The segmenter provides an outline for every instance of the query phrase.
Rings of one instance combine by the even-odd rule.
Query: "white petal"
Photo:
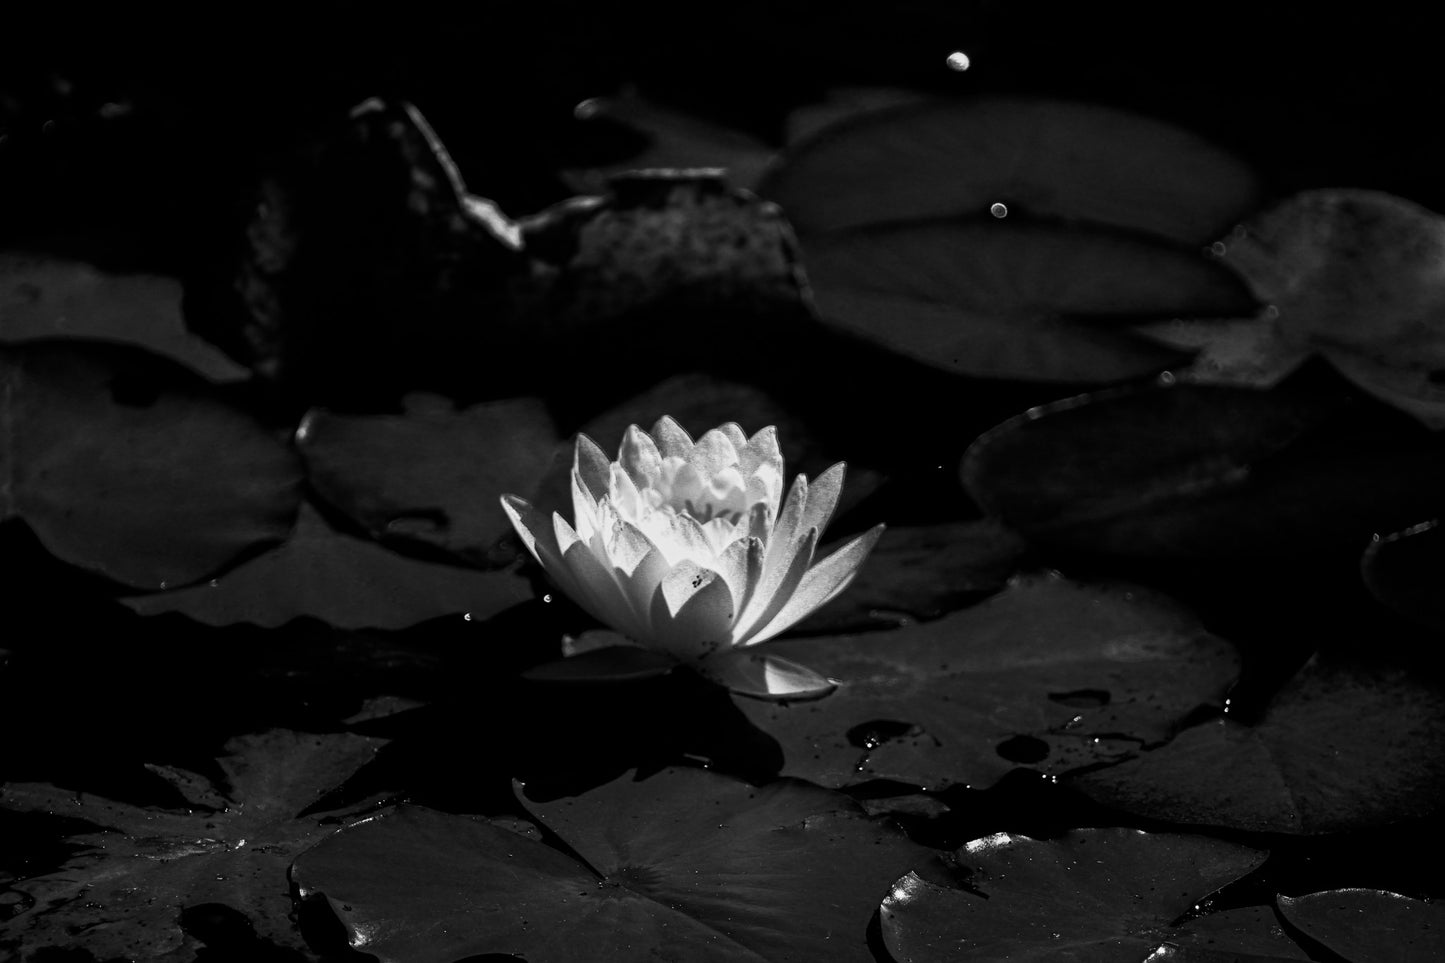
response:
[[[643,530],[665,555],[670,565],[675,566],[689,560],[698,564],[704,564],[712,560],[714,553],[700,524],[688,514],[665,511],[659,511],[652,514],[648,525]]]
[[[619,454],[619,462],[639,489],[647,487],[658,478],[661,468],[661,456],[652,438],[640,430],[635,424],[627,429]]]
[[[829,695],[839,684],[813,670],[792,661],[747,650],[730,650],[706,660],[696,667],[701,674],[739,694],[776,701],[813,699]]]
[[[780,577],[770,582],[768,578],[765,561],[764,572],[745,618],[734,634],[734,645],[753,645],[759,631],[770,624],[789,601],[805,576],[811,563],[818,536],[817,529],[810,529],[798,545],[787,569],[781,572]]]
[[[580,591],[570,571],[563,561],[557,546],[554,531],[554,521],[548,518],[523,499],[514,495],[502,495],[501,500],[502,506],[528,551],[562,592],[573,598],[577,598]]]
[[[767,538],[763,570],[759,587],[739,621],[741,630],[745,632],[759,622],[761,610],[775,595],[778,586],[787,574],[795,558],[803,530],[799,526],[804,513],[808,490],[807,476],[800,475],[796,478],[786,501]]]
[[[728,435],[719,429],[713,429],[704,434],[696,443],[688,458],[689,465],[693,466],[702,478],[709,479],[726,467],[737,464],[739,455]]]
[[[727,583],[737,611],[743,611],[760,576],[763,553],[763,546],[760,540],[744,538],[735,541],[718,556],[713,566]]]
[[[594,503],[607,495],[610,460],[589,436],[579,433],[576,439],[574,457],[574,470],[578,472],[585,490],[591,494]]]
[[[653,643],[683,660],[695,661],[728,646],[734,610],[733,601],[725,579],[716,571],[686,561],[668,572],[655,591],[651,607],[651,624]]]
[[[575,525],[581,538],[588,539],[599,527],[597,508],[597,500],[591,496],[580,471],[575,466],[571,473],[572,501],[573,505]]]
[[[841,592],[854,577],[886,527],[880,524],[848,542],[811,568],[799,583],[795,591],[772,620],[749,640],[749,644],[758,644],[776,636]]]
[[[644,644],[653,645],[654,635],[652,628],[651,609],[653,597],[661,582],[672,569],[663,553],[655,546],[640,560],[629,574],[617,569],[613,570],[632,608],[634,615],[642,625],[638,637]]]
[[[632,479],[618,464],[612,464],[609,470],[608,499],[625,519],[635,520],[641,516],[645,507],[644,501]]]
[[[694,445],[692,438],[671,416],[662,416],[654,426],[651,433],[662,457],[674,457],[686,460]]]
[[[822,533],[831,519],[843,486],[847,463],[840,462],[832,466],[810,482],[803,516],[799,526],[800,530],[815,528]]]
[[[640,563],[655,547],[642,531],[630,522],[622,520],[611,531],[606,544],[606,554],[610,564],[629,578]]]
[[[563,559],[579,585],[579,594],[572,597],[583,609],[604,624],[639,641],[646,642],[648,631],[636,617],[619,584],[611,572],[596,557],[585,543],[577,542],[564,554]]]
[[[746,435],[738,424],[734,422],[728,422],[721,426],[717,429],[726,435],[733,446],[736,452],[741,453],[742,449],[746,447],[748,441]]]
[[[745,477],[758,474],[771,480],[769,503],[775,517],[778,512],[783,490],[784,466],[775,427],[769,426],[756,433],[739,453],[739,467]]]

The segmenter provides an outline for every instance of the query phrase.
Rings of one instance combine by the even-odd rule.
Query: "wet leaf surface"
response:
[[[448,963],[482,953],[505,953],[556,961],[656,957],[695,960],[872,960],[864,935],[870,911],[900,869],[927,853],[898,832],[868,818],[847,798],[803,783],[784,781],[759,788],[698,769],[667,769],[644,780],[624,777],[578,797],[542,802],[523,799],[525,808],[576,855],[544,845],[480,819],[409,807],[348,827],[296,859],[291,876],[304,898],[323,896],[343,923],[352,946],[387,962]]]
[[[1194,134],[1144,117],[1105,107],[1047,100],[979,97],[957,102],[910,105],[868,113],[832,127],[790,149],[760,187],[762,194],[780,203],[799,232],[805,236],[858,225],[958,214],[982,215],[996,202],[1022,214],[1115,225],[1193,244],[1208,243],[1254,208],[1261,196],[1261,184],[1246,165]]]
[[[275,730],[231,739],[219,763],[221,780],[169,767],[153,767],[184,799],[187,809],[142,807],[43,784],[11,783],[0,787],[0,808],[62,815],[94,824],[96,830],[71,836],[67,842],[80,848],[55,872],[13,883],[26,908],[8,920],[0,947],[83,947],[97,957],[189,962],[202,945],[187,924],[187,913],[215,904],[243,917],[255,933],[254,954],[303,946],[288,920],[290,901],[285,882],[286,866],[297,853],[331,831],[338,812],[305,812],[369,761],[384,741],[351,734],[322,735]]]
[[[1278,901],[1280,912],[1289,923],[1310,938],[1352,963],[1427,963],[1445,957],[1445,908],[1431,902],[1412,899],[1392,892],[1358,889],[1346,889],[1310,894],[1296,898],[1281,895]]]
[[[52,553],[66,561],[132,586],[149,589],[189,583],[212,573],[251,548],[283,539],[291,528],[301,498],[300,467],[292,452],[252,417],[220,399],[212,386],[179,366],[132,348],[86,342],[50,341],[0,348],[2,439],[0,446],[0,518],[19,518],[29,525]]]
[[[985,217],[916,221],[837,232],[806,241],[805,264],[819,313],[828,323],[913,359],[975,377],[1101,384],[1149,375],[1188,357],[1139,338],[1119,324],[1121,319],[1186,316],[1228,316],[1251,311],[1253,300],[1236,276],[1194,252],[1145,238],[1097,228],[1067,227]]]
[[[136,345],[179,362],[216,383],[243,380],[249,372],[226,357],[218,349],[186,330],[181,314],[182,285],[170,277],[137,273],[111,273],[82,262],[25,253],[0,252],[0,341],[15,342],[64,337],[106,340]]]
[[[1142,963],[1164,939],[1189,938],[1188,926],[1182,932],[1171,925],[1199,900],[1260,866],[1267,853],[1210,838],[1119,829],[1080,829],[1050,841],[1000,833],[972,841],[954,855],[966,875],[965,889],[944,886],[911,873],[898,881],[880,909],[884,940],[899,963],[928,963],[966,959],[981,962],[1014,960]],[[1232,936],[1242,941],[1229,949],[1279,951],[1283,958],[1306,959],[1270,929],[1272,922],[1250,916]]]
[[[1365,583],[1376,598],[1397,612],[1422,624],[1445,632],[1445,599],[1440,590],[1439,573],[1445,570],[1445,531],[1437,520],[1376,538],[1366,550],[1361,563]]]
[[[1219,703],[1238,666],[1231,645],[1206,633],[1174,604],[1139,590],[1082,586],[1048,576],[1017,581],[993,599],[936,621],[883,633],[799,639],[768,644],[766,651],[808,666],[842,683],[836,693],[818,702],[778,706],[736,696],[735,703],[754,724],[780,742],[786,759],[782,772],[835,787],[886,778],[934,789],[954,783],[987,786],[1019,764],[1057,773],[1126,756],[1140,746],[1164,742],[1182,719],[1201,705]]]
[[[182,589],[123,599],[127,606],[145,616],[177,611],[203,624],[214,626],[249,624],[273,629],[301,617],[317,618],[339,629],[402,629],[430,619],[465,613],[470,619],[483,620],[535,596],[530,584],[514,570],[484,571],[407,557],[364,538],[336,530],[312,507],[303,504],[295,530],[284,544],[244,563],[208,582]]]
[[[545,405],[532,398],[483,403],[459,409],[437,396],[411,395],[404,415],[344,415],[317,409],[308,414],[297,430],[297,442],[316,492],[383,540],[433,548],[472,563],[496,567],[517,559],[517,547],[498,544],[512,529],[498,506],[501,494],[530,492],[550,464],[558,438]]]
[[[1438,814],[1445,794],[1445,765],[1437,750],[1445,736],[1445,689],[1438,680],[1386,664],[1343,662],[1316,657],[1277,695],[1258,724],[1251,727],[1224,716],[1181,731],[1169,744],[1116,766],[1077,776],[1072,783],[1096,801],[1136,814],[1180,824],[1216,826],[1259,832],[1306,834],[1342,832]]]
[[[1318,551],[1355,552],[1376,532],[1402,526],[1432,513],[1445,489],[1445,452],[1428,437],[1337,394],[1301,390],[1266,392],[1233,388],[1177,385],[1086,395],[1034,409],[982,435],[970,448],[961,467],[965,486],[987,512],[1032,540],[1082,551],[1140,557],[1304,556]]]

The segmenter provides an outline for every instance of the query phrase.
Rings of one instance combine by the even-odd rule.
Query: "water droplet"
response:
[[[587,98],[577,104],[573,109],[574,117],[578,120],[589,120],[599,115],[602,109],[602,100],[599,98]]]
[[[1223,241],[1214,241],[1208,249],[1209,253],[1217,257],[1222,257],[1226,255],[1227,251],[1227,247]]]
[[[990,207],[990,213],[996,218],[1000,219],[1005,218],[1008,214],[1008,209],[1006,205],[1000,202],[995,202]]]
[[[472,621],[472,614],[469,612],[464,613],[463,617],[465,621]]]
[[[552,600],[552,596],[549,592],[548,594],[544,594],[543,599],[543,603],[551,603],[553,599]]]
[[[1265,306],[1264,313],[1265,317],[1270,320],[1278,319],[1280,313],[1279,308],[1273,304]]]
[[[165,580],[161,580],[159,583],[159,590],[167,590],[169,587],[169,582]]]
[[[1177,381],[1175,374],[1171,371],[1166,370],[1160,373],[1158,380],[1161,385],[1173,385]]]
[[[966,71],[971,66],[971,61],[968,55],[962,51],[954,51],[947,56],[946,63],[949,69],[958,72]]]
[[[216,579],[211,579],[208,583],[209,587],[214,588],[219,588],[219,581]]]

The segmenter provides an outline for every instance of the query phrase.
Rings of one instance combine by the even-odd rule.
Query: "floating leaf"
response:
[[[1430,521],[1374,540],[1366,550],[1361,564],[1365,583],[1378,599],[1398,612],[1418,622],[1445,631],[1445,595],[1441,589],[1442,574],[1445,570],[1445,532],[1438,521]]]
[[[459,410],[432,396],[410,395],[405,415],[344,415],[317,409],[308,413],[295,435],[312,484],[321,496],[383,539],[429,546],[474,563],[502,566],[517,558],[515,549],[497,545],[511,528],[497,501],[503,493],[530,492],[550,465],[558,438],[547,408],[537,399],[525,398],[479,404]]]
[[[1300,556],[1323,550],[1356,552],[1375,532],[1409,524],[1445,502],[1445,450],[1421,442],[1423,434],[1403,430],[1335,397],[1207,386],[1176,385],[1087,395],[1036,408],[985,433],[969,449],[961,467],[965,487],[987,512],[1032,540],[1079,550],[1140,557]]]
[[[184,796],[192,808],[177,810],[144,808],[42,784],[14,783],[0,787],[0,807],[26,812],[45,812],[84,820],[102,828],[67,840],[80,848],[58,871],[14,883],[28,907],[10,919],[0,948],[83,947],[98,958],[158,961],[191,961],[201,946],[181,928],[184,910],[206,904],[221,904],[244,915],[262,943],[254,948],[257,958],[270,946],[302,949],[301,939],[287,920],[291,908],[285,885],[286,866],[296,853],[333,830],[322,822],[336,811],[297,817],[369,761],[384,741],[350,734],[317,735],[275,730],[230,740],[219,763],[227,783],[216,788],[199,775],[165,767],[152,767]]]
[[[982,97],[968,100],[912,105],[866,113],[851,121],[825,128],[819,135],[790,149],[760,187],[761,193],[781,204],[799,233],[809,235],[865,224],[933,217],[942,214],[984,214],[995,202],[1025,214],[1107,224],[1150,233],[1194,245],[1212,241],[1255,207],[1263,192],[1256,175],[1237,159],[1190,132],[1151,119],[1106,107],[1057,101]]]
[[[881,778],[935,788],[957,783],[987,786],[1019,764],[1055,773],[1123,757],[1139,747],[1167,741],[1177,723],[1203,703],[1220,702],[1238,667],[1232,646],[1204,632],[1192,618],[1166,601],[1136,590],[1088,588],[1050,576],[1014,582],[1006,591],[970,609],[925,624],[853,636],[804,638],[769,643],[769,653],[797,661],[842,682],[837,691],[818,702],[779,706],[737,696],[735,702],[750,721],[782,743],[786,761],[782,772],[836,787]]]
[[[246,379],[248,372],[197,336],[186,330],[181,314],[181,284],[172,278],[146,274],[112,274],[85,263],[35,255],[0,251],[0,340],[12,342],[62,337],[81,337],[129,343],[176,360],[216,383]]]
[[[937,618],[968,603],[981,593],[996,591],[1017,571],[1026,550],[1021,538],[989,519],[926,526],[891,527],[886,530],[845,592],[800,623],[795,629],[811,633],[857,631]]]
[[[968,890],[941,886],[912,873],[899,879],[880,908],[885,945],[900,963],[940,963],[1024,960],[1052,963],[1081,960],[1097,963],[1142,963],[1161,941],[1186,935],[1171,924],[1199,900],[1257,868],[1268,854],[1231,843],[1195,836],[1140,832],[1126,829],[1082,829],[1048,841],[1001,833],[973,840],[960,849],[955,858],[968,872]],[[1256,932],[1244,931],[1238,951],[1281,951],[1292,959],[1308,959],[1264,924]]]
[[[1124,330],[1119,321],[1174,316],[1228,316],[1252,311],[1253,300],[1235,275],[1197,254],[1151,239],[1098,228],[1071,227],[985,218],[958,218],[872,226],[807,240],[805,263],[819,314],[826,322],[912,358],[959,374],[1006,379],[1100,383],[1152,374],[1185,357]]]
[[[303,854],[292,867],[292,879],[304,899],[323,895],[343,924],[352,946],[385,962],[450,963],[479,954],[500,953],[554,961],[660,959],[717,960],[872,961],[865,934],[872,910],[898,872],[927,853],[902,834],[870,819],[848,798],[805,784],[782,780],[760,789],[701,769],[667,769],[642,782],[626,776],[578,797],[524,804],[576,857],[481,820],[411,806],[350,826]]]
[[[529,583],[513,571],[482,571],[406,557],[370,541],[334,530],[314,509],[304,504],[295,529],[286,543],[244,563],[208,583],[162,593],[124,598],[123,603],[144,616],[177,611],[207,625],[222,626],[246,623],[273,629],[300,617],[313,617],[341,629],[402,629],[433,618],[464,613],[473,620],[483,620],[535,596]]]
[[[1073,783],[1090,797],[1109,806],[1171,822],[1265,832],[1316,834],[1366,828],[1439,813],[1445,794],[1445,686],[1400,667],[1332,664],[1317,658],[1304,667],[1276,697],[1257,726],[1248,726],[1224,716],[1182,731],[1169,744],[1112,767],[1074,777]]]
[[[1289,923],[1350,963],[1433,963],[1445,957],[1445,907],[1384,891],[1361,889],[1344,889],[1315,893],[1296,898],[1281,895],[1278,900],[1280,911]]]
[[[1247,222],[1213,246],[1222,263],[1236,269],[1270,310],[1242,328],[1198,328],[1182,341],[1165,328],[1153,332],[1167,343],[1182,344],[1197,337],[1204,340],[1202,356],[1183,376],[1203,382],[1258,383],[1262,374],[1290,370],[1311,353],[1320,353],[1354,384],[1436,429],[1445,428],[1445,283],[1437,266],[1445,256],[1445,218],[1402,198],[1375,191],[1330,189],[1301,192]]]
[[[66,561],[132,586],[150,589],[191,582],[208,575],[259,543],[282,540],[291,528],[300,499],[300,468],[293,454],[252,418],[218,399],[212,386],[187,370],[133,348],[91,343],[54,341],[0,348],[0,382],[3,386],[3,442],[0,446],[0,516],[24,519],[49,551]]]

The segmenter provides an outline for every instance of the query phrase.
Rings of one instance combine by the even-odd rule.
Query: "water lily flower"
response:
[[[695,442],[672,418],[662,417],[648,434],[631,425],[614,462],[586,435],[578,436],[571,476],[574,522],[554,512],[550,519],[516,495],[502,495],[502,505],[524,543],[558,587],[593,616],[619,633],[608,637],[619,644],[641,648],[671,664],[685,664],[733,690],[763,697],[793,699],[816,697],[830,692],[837,683],[804,666],[754,650],[845,590],[883,530],[882,524],[856,537],[815,563],[815,549],[836,505],[843,483],[845,465],[835,464],[811,483],[800,474],[783,500],[783,461],[773,426],[748,436],[733,422],[707,432]]]

